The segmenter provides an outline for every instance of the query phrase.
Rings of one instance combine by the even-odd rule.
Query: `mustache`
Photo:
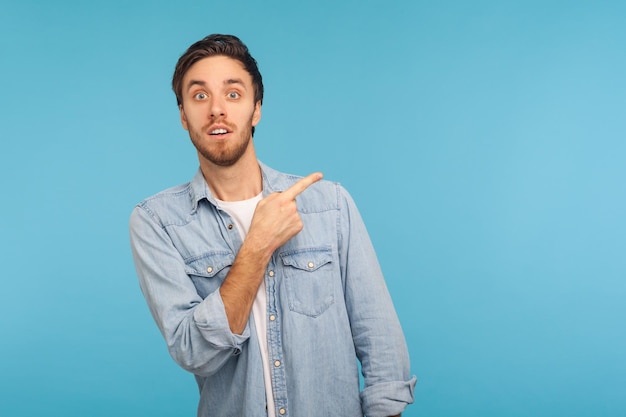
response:
[[[225,120],[221,118],[219,119],[215,119],[209,122],[203,126],[203,131],[206,131],[215,125],[222,125],[227,127],[230,131],[234,131],[236,129],[236,125]]]

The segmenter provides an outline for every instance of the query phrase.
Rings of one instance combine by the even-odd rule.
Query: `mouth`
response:
[[[222,126],[214,126],[209,129],[208,134],[213,137],[222,137],[232,132],[231,130],[226,127]]]

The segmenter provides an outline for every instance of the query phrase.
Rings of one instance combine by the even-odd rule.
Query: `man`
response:
[[[177,62],[172,84],[177,98],[181,121],[198,153],[200,168],[191,182],[164,191],[138,204],[130,217],[131,246],[143,294],[177,364],[195,375],[201,393],[197,416],[224,416],[371,417],[399,415],[412,400],[415,378],[410,378],[408,355],[403,335],[365,227],[351,198],[339,184],[323,181],[320,172],[301,178],[277,172],[257,161],[252,137],[261,117],[263,87],[261,75],[245,44],[231,35],[211,35],[193,44]],[[357,358],[361,363],[365,389],[360,391]]]

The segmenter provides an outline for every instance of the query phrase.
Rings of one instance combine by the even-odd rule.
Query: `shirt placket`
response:
[[[268,301],[267,316],[268,341],[269,359],[271,363],[270,368],[274,398],[275,407],[277,416],[288,416],[287,388],[284,358],[282,346],[280,309],[278,309],[277,294],[280,275],[280,271],[277,267],[275,256],[273,256],[268,266],[266,276],[266,288]]]

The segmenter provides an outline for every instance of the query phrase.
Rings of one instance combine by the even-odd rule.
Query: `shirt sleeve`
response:
[[[341,266],[344,279],[346,303],[350,320],[353,340],[364,378],[364,388],[361,394],[363,413],[369,417],[379,417],[400,414],[408,404],[413,403],[416,378],[410,376],[410,366],[407,345],[372,244],[362,219],[354,202],[345,189],[340,188],[342,206],[340,212],[341,233],[340,248]]]
[[[223,303],[218,289],[203,299],[198,294],[193,283],[186,273],[184,261],[156,216],[141,206],[136,206],[131,215],[129,227],[132,252],[141,289],[149,307],[152,315],[165,339],[170,354],[181,367],[197,375],[208,376],[216,372],[229,358],[240,353],[243,345],[249,338],[250,330],[248,324],[242,335],[233,334],[230,330]]]

